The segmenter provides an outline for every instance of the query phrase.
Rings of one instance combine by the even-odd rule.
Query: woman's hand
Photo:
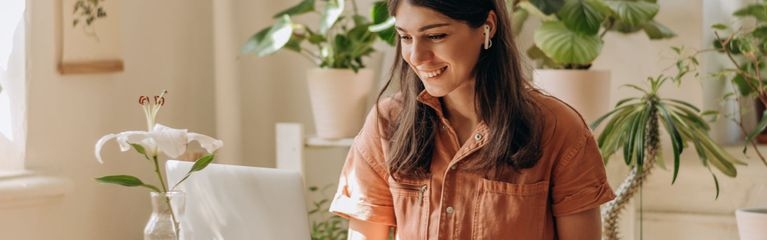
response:
[[[348,240],[388,240],[389,231],[390,227],[386,225],[364,221],[359,220],[351,218],[349,225]]]

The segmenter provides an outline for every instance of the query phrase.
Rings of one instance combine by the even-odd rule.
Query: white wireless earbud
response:
[[[492,41],[490,38],[490,26],[486,24],[482,27],[484,28],[483,32],[484,38],[485,36],[484,43],[484,48],[485,50],[489,49],[492,45]]]

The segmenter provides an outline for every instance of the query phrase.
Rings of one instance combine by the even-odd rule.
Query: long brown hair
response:
[[[465,22],[475,29],[484,24],[491,10],[495,11],[497,18],[497,28],[492,47],[486,50],[482,50],[474,71],[476,77],[475,90],[475,108],[479,116],[489,127],[489,134],[486,145],[480,150],[480,160],[470,162],[467,168],[485,171],[500,170],[504,166],[509,166],[516,170],[533,167],[541,155],[541,135],[542,131],[539,110],[532,99],[531,93],[532,85],[522,75],[518,52],[509,25],[510,21],[503,0],[389,0],[389,12],[394,14],[401,1],[406,1],[415,6],[430,8],[448,17]],[[401,46],[398,40],[396,47],[396,55],[389,79],[377,97],[379,101],[395,78],[399,79],[402,109],[385,130],[390,144],[387,161],[389,172],[395,177],[423,178],[428,177],[432,159],[436,134],[439,118],[434,110],[417,100],[419,93],[425,89],[423,84],[401,56]]]

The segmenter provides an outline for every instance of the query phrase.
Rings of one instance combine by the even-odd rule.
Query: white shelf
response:
[[[305,165],[304,149],[318,147],[350,147],[353,142],[354,138],[332,139],[326,139],[313,136],[306,137],[304,134],[303,126],[299,123],[277,123],[275,128],[276,132],[276,167],[280,169],[288,169],[297,171],[304,175],[306,170]]]
[[[331,139],[327,139],[314,136],[310,137],[305,138],[305,146],[310,147],[349,147],[353,144],[354,138]]]

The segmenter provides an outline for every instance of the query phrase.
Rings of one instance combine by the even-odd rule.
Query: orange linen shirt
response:
[[[476,161],[481,155],[476,153],[487,143],[488,126],[482,123],[477,126],[468,140],[461,146],[453,129],[443,115],[439,99],[422,92],[418,100],[435,109],[440,119],[431,168],[431,177],[423,180],[392,179],[385,162],[389,145],[388,140],[381,135],[383,128],[402,107],[396,100],[388,99],[380,103],[381,113],[387,115],[379,121],[375,107],[370,113],[362,130],[355,139],[347,158],[340,177],[338,190],[330,207],[330,211],[343,217],[395,226],[398,239],[408,240],[433,239],[557,239],[555,217],[576,213],[597,207],[616,197],[607,182],[603,162],[590,130],[577,112],[557,99],[536,92],[532,93],[543,115],[544,127],[542,142],[542,156],[534,167],[491,179],[487,179],[484,174],[462,169],[462,165],[469,161]]]

